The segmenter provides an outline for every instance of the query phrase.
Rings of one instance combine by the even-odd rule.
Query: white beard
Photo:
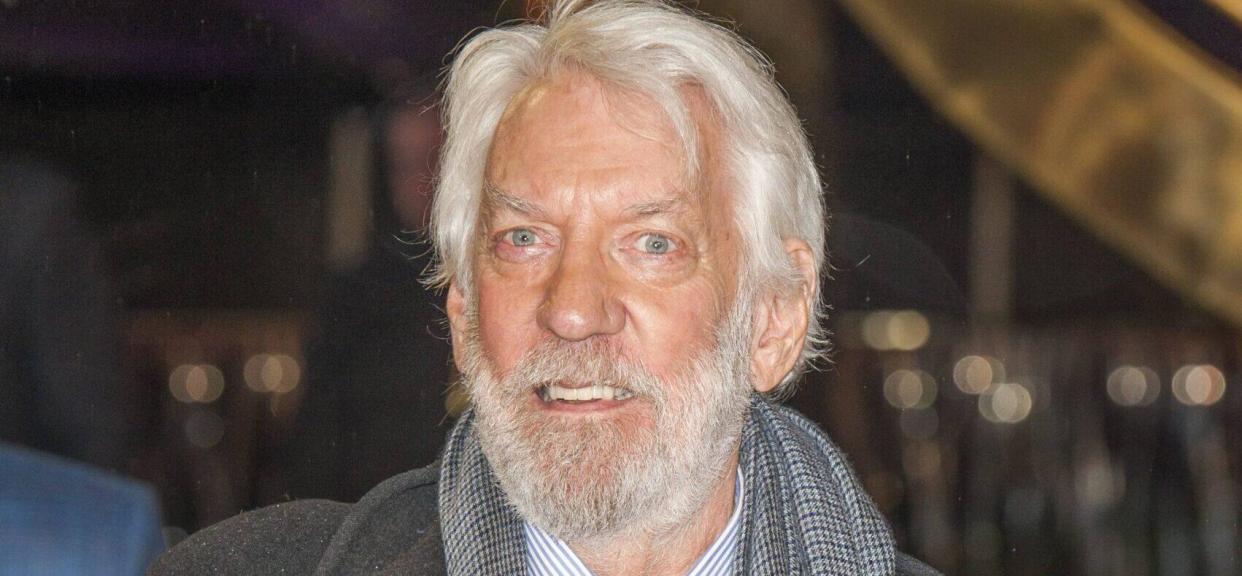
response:
[[[477,433],[483,450],[504,492],[523,518],[566,541],[584,541],[665,530],[687,520],[704,505],[737,448],[752,389],[749,371],[750,308],[740,296],[727,318],[717,327],[714,348],[697,354],[670,382],[664,383],[616,349],[600,342],[546,341],[527,353],[500,383],[482,352],[475,320],[469,320],[462,380],[474,403]],[[562,417],[533,410],[530,396],[541,384],[560,380],[595,382],[625,388],[636,395],[627,402],[645,404],[621,417]]]

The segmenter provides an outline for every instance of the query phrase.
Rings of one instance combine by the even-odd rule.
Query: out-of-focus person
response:
[[[121,366],[117,306],[100,247],[77,215],[77,185],[61,171],[45,163],[27,158],[0,156],[0,439],[116,470],[126,470],[140,424],[134,395],[125,393]]]
[[[88,466],[0,442],[0,576],[125,576],[141,574],[164,547],[155,495],[146,485]]]
[[[402,471],[434,461],[449,430],[443,394],[449,377],[449,345],[436,295],[419,281],[430,262],[430,247],[420,240],[432,191],[432,181],[442,132],[432,89],[421,84],[406,90],[376,115],[381,184],[375,207],[376,234],[372,251],[360,266],[334,279],[329,297],[317,313],[307,351],[307,386],[292,435],[282,455],[291,497],[323,497],[347,501],[356,500],[377,484]]]

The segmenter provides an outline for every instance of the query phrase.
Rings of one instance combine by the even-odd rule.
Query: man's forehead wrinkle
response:
[[[713,196],[703,174],[667,169],[671,160],[685,168],[686,150],[667,111],[654,100],[642,94],[615,89],[587,74],[561,74],[541,81],[517,96],[498,129],[489,157],[486,180],[490,186],[485,195],[485,211],[504,210],[545,220],[575,215],[579,221],[587,210],[615,223],[669,217],[698,228],[704,224],[705,205]]]

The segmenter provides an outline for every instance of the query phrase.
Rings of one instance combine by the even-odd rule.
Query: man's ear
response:
[[[787,255],[799,273],[799,281],[796,287],[780,291],[772,291],[760,295],[753,312],[755,317],[755,330],[752,343],[751,366],[755,389],[760,392],[767,392],[776,388],[789,372],[793,370],[801,355],[809,323],[810,308],[818,287],[813,252],[808,244],[800,239],[789,239],[784,242]]]
[[[454,360],[459,372],[462,371],[463,365],[464,342],[467,332],[467,317],[466,313],[467,303],[456,282],[452,281],[449,286],[446,301],[446,310],[448,317],[450,330],[452,349]]]

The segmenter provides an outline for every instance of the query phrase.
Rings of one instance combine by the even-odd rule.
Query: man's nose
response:
[[[595,246],[572,244],[565,248],[557,269],[550,281],[538,317],[541,327],[562,339],[572,341],[584,340],[594,336],[617,334],[624,325],[624,309],[616,297],[605,258]]]

